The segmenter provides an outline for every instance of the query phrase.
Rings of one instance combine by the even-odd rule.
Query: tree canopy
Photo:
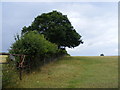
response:
[[[22,30],[22,35],[26,33],[26,32],[33,31],[37,31],[40,33],[38,34],[43,34],[47,40],[48,40],[53,43],[57,44],[59,48],[62,47],[69,47],[69,48],[78,46],[80,44],[84,42],[81,39],[81,35],[78,34],[75,30],[71,24],[71,23],[68,19],[66,15],[64,15],[60,12],[54,11],[47,13],[40,14],[42,15],[37,16],[30,26],[26,27],[26,25]]]

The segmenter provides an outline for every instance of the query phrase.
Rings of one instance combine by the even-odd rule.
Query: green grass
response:
[[[23,79],[21,82],[19,79],[15,79],[17,80],[17,84],[16,88],[117,88],[118,86],[118,57],[116,56],[106,56],[102,57],[98,56],[75,56],[73,57],[67,56],[58,60],[45,65],[43,67],[36,70],[29,74],[25,74],[23,77]],[[14,87],[12,86],[7,86],[10,87]]]

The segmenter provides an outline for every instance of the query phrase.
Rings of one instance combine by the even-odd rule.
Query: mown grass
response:
[[[32,72],[29,74],[24,74],[24,75],[21,82],[18,78],[16,82],[17,85],[15,86],[9,85],[8,88],[12,87],[17,88],[117,88],[118,86],[118,57],[116,56],[106,56],[102,57],[98,56],[73,56],[75,57],[68,56],[61,58],[58,60],[45,65],[41,68],[37,69],[37,70]]]

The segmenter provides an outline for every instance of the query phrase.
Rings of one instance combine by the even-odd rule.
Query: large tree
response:
[[[65,14],[64,16],[62,13],[55,11],[53,11],[48,13],[44,13],[41,15],[37,16],[30,26],[26,27],[23,28],[22,33],[23,34],[29,31],[33,31],[35,30],[39,32],[40,34],[44,34],[45,38],[50,41],[50,42],[55,43],[57,44],[59,48],[64,47],[69,47],[69,48],[78,46],[80,44],[84,42],[81,39],[81,35],[78,34],[73,27]]]

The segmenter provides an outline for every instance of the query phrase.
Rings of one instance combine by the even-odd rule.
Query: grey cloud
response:
[[[2,32],[3,41],[2,43],[4,47],[3,46],[3,50],[7,50],[10,46],[14,41],[14,36],[16,33],[20,33],[23,26],[27,26],[31,24],[31,23],[37,15],[39,15],[43,13],[49,12],[53,10],[57,10],[67,15],[71,22],[74,27],[79,34],[82,35],[82,39],[83,39],[85,43],[84,44],[72,49],[67,48],[68,53],[69,53],[72,55],[98,55],[103,52],[105,52],[107,56],[108,55],[116,54],[118,53],[114,50],[117,48],[117,43],[118,43],[116,39],[118,38],[117,35],[117,3],[87,3],[71,3],[69,2],[65,3],[65,2],[61,3],[57,3],[51,2],[45,3],[39,2],[41,3],[27,3],[23,2],[25,3],[3,3],[3,34]]]

